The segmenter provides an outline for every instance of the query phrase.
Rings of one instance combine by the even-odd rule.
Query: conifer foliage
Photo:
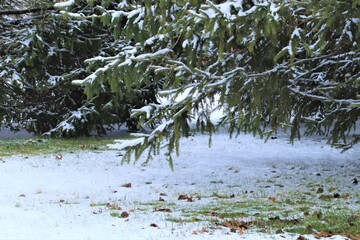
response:
[[[303,1],[249,0],[195,0],[187,1],[153,0],[135,1],[130,0],[114,1],[92,1],[87,2],[94,8],[101,9],[101,13],[90,16],[111,29],[114,37],[123,40],[124,45],[118,53],[110,58],[98,57],[86,60],[94,71],[87,78],[73,82],[84,86],[89,98],[103,90],[100,86],[105,82],[109,83],[111,90],[124,98],[136,98],[152,90],[162,99],[161,103],[149,103],[144,107],[133,110],[133,117],[139,118],[141,124],[157,126],[151,133],[120,147],[127,149],[126,160],[135,152],[136,159],[146,149],[150,149],[149,153],[158,151],[166,138],[169,161],[174,150],[178,151],[180,135],[188,136],[190,131],[189,120],[195,120],[197,129],[211,134],[218,126],[228,125],[230,133],[250,132],[267,138],[281,129],[290,129],[292,140],[300,136],[299,128],[302,123],[306,126],[306,134],[326,134],[331,143],[349,146],[359,140],[359,135],[349,141],[345,135],[355,127],[360,115],[359,16],[360,1],[314,0]],[[210,120],[211,113],[216,109],[223,109],[224,115],[217,127]],[[76,2],[67,7],[68,13],[73,12]],[[78,13],[74,17],[89,18]]]
[[[98,55],[105,57],[114,55],[122,44],[121,40],[115,40],[103,24],[87,19],[73,19],[59,13],[61,6],[54,5],[51,1],[45,0],[41,1],[1,1],[0,20],[0,82],[1,91],[0,104],[0,123],[13,129],[23,127],[29,131],[38,134],[47,134],[59,136],[67,136],[88,135],[96,130],[100,134],[106,133],[106,125],[127,122],[130,128],[137,124],[129,120],[131,103],[124,101],[120,101],[118,96],[112,93],[107,83],[102,84],[103,93],[88,99],[81,87],[71,84],[72,80],[86,77],[86,71],[85,60]],[[90,15],[97,9],[88,8],[88,4],[84,1],[77,3],[75,10]],[[139,108],[139,102],[133,105]]]
[[[190,135],[190,121],[196,122],[197,130],[211,134],[217,127],[228,126],[230,135],[242,132],[256,134],[266,139],[280,130],[287,129],[291,132],[291,141],[300,136],[299,125],[305,125],[307,134],[323,134],[328,136],[330,143],[349,147],[360,140],[358,135],[349,138],[347,134],[355,127],[360,115],[359,18],[360,0],[343,1],[333,0],[282,1],[274,0],[161,0],[157,1],[111,0],[68,0],[57,5],[64,17],[70,21],[85,22],[91,21],[111,31],[115,50],[107,55],[99,54],[85,60],[87,76],[71,82],[84,88],[89,100],[105,94],[116,96],[115,105],[125,101],[139,125],[152,126],[154,130],[140,138],[119,147],[127,148],[126,161],[134,152],[136,159],[147,149],[150,155],[166,145],[168,159],[171,164],[171,153],[178,152],[180,137]],[[223,110],[223,118],[216,126],[210,121],[211,113],[218,109]]]

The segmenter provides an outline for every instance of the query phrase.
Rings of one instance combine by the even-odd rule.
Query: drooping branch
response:
[[[0,15],[18,15],[32,13],[43,12],[47,11],[51,11],[56,10],[54,6],[50,6],[46,8],[38,8],[20,9],[14,9],[2,10],[0,11]]]

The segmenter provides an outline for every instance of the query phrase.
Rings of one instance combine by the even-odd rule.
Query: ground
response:
[[[208,149],[208,136],[198,134],[182,141],[181,145],[180,156],[174,158],[174,172],[170,168],[161,154],[146,166],[141,166],[143,159],[135,164],[121,164],[121,158],[118,151],[110,150],[81,150],[52,154],[0,156],[0,239],[195,239],[312,239],[329,236],[326,239],[357,239],[360,234],[359,228],[360,208],[360,186],[355,180],[360,180],[360,147],[357,146],[343,153],[327,144],[321,137],[306,138],[289,145],[287,135],[280,135],[264,144],[264,141],[249,135],[241,135],[230,140],[226,132],[220,132],[213,137],[212,147]]]

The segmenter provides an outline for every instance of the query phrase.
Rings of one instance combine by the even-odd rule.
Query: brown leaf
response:
[[[179,196],[178,199],[179,200],[186,200],[190,197],[186,194],[183,194]]]
[[[135,210],[134,209],[130,209],[130,210],[127,211],[131,213],[135,212]]]
[[[193,230],[192,234],[196,235],[199,234],[199,230],[195,229],[197,230]]]
[[[151,222],[150,227],[158,228],[158,225],[154,223],[152,223]]]
[[[121,218],[125,218],[129,217],[129,213],[125,211],[123,211],[120,216]]]
[[[334,193],[333,197],[334,195],[334,198],[340,198],[342,196],[338,193]]]
[[[276,202],[277,198],[276,200],[276,197],[270,197],[267,199],[271,202]]]
[[[195,235],[199,234],[203,234],[203,233],[207,232],[207,231],[206,227],[202,227],[201,229],[197,229],[193,231],[194,236]]]
[[[226,221],[223,223],[221,225],[230,229],[230,232],[236,232],[236,230],[238,230],[240,234],[243,234],[245,230],[249,228],[252,223],[252,222],[239,221],[233,220],[235,221]]]
[[[117,210],[122,210],[122,208],[118,206],[119,205],[112,203],[114,204],[108,203],[106,205],[107,208]]]
[[[60,155],[56,155],[55,158],[57,160],[62,160],[62,156],[63,158],[62,154],[58,154]]]
[[[161,209],[156,209],[153,211],[158,212],[172,212],[171,209],[167,208],[159,208]]]
[[[130,183],[126,183],[120,186],[126,188],[131,188],[132,186],[132,184]]]
[[[299,240],[306,240],[308,239],[301,235],[296,239]]]
[[[321,232],[317,232],[315,235],[315,237],[319,238],[324,237],[333,237],[331,236],[338,234],[334,231],[327,231],[329,232],[323,231],[319,231]]]
[[[186,200],[188,202],[193,202],[194,201],[192,197],[187,195],[188,194],[183,194],[179,196],[178,199],[179,200]]]

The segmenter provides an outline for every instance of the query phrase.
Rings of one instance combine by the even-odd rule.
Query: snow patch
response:
[[[75,2],[75,0],[69,0],[67,1],[56,3],[54,5],[55,8],[64,8],[72,6]]]

